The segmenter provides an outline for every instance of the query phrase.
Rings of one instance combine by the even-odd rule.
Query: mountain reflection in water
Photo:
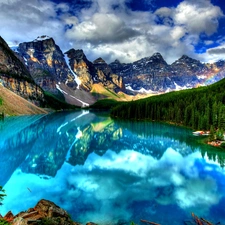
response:
[[[225,199],[225,173],[223,168],[225,154],[209,146],[198,144],[197,138],[192,136],[191,130],[159,123],[127,122],[113,121],[108,115],[97,114],[86,111],[68,112],[50,114],[43,116],[26,116],[6,118],[5,121],[0,122],[0,166],[1,172],[0,183],[6,191],[7,195],[0,209],[0,213],[4,214],[11,209],[14,214],[33,206],[42,198],[49,199],[67,210],[72,216],[74,220],[82,222],[93,221],[100,224],[125,223],[132,221],[138,223],[142,218],[164,224],[180,224],[191,217],[191,212],[215,222],[225,222],[225,211],[224,207]]]

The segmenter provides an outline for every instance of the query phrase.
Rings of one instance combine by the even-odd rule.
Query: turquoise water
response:
[[[9,209],[15,214],[36,205],[37,201],[43,198],[53,201],[58,205],[68,211],[74,220],[84,223],[91,221],[101,224],[128,224],[132,221],[139,224],[141,219],[152,221],[162,224],[183,224],[183,221],[191,220],[191,212],[210,221],[225,223],[225,170],[223,169],[225,156],[223,152],[208,146],[198,144],[198,137],[193,137],[190,130],[182,128],[158,123],[130,122],[124,122],[114,121],[106,115],[86,111],[68,112],[37,116],[24,116],[7,118],[0,123],[0,185],[4,186],[7,196],[0,207],[0,212],[3,216]]]

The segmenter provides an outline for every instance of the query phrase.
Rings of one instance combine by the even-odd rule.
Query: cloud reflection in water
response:
[[[104,223],[127,221],[133,220],[137,222],[141,219],[150,219],[159,223],[166,224],[175,220],[180,222],[189,217],[191,212],[204,217],[213,218],[211,211],[217,211],[224,200],[225,186],[222,181],[225,175],[223,170],[219,165],[204,159],[199,151],[192,151],[191,146],[185,142],[168,136],[168,132],[163,137],[163,130],[151,129],[155,132],[150,135],[137,134],[127,127],[119,125],[105,118],[100,118],[100,125],[97,116],[87,115],[81,119],[86,122],[83,126],[80,120],[75,124],[66,123],[65,119],[53,126],[50,122],[46,127],[48,132],[52,129],[57,134],[57,129],[63,124],[67,124],[60,129],[60,138],[53,140],[62,142],[63,138],[70,137],[63,164],[58,167],[56,174],[52,176],[32,173],[32,170],[20,170],[29,165],[26,159],[22,168],[18,167],[4,187],[8,193],[0,210],[2,214],[10,210],[16,213],[29,207],[33,207],[39,199],[45,198],[53,201],[70,212],[74,219],[81,222],[94,221],[98,223]],[[74,155],[82,153],[86,154],[82,165],[73,165]],[[57,154],[45,148],[46,157]],[[32,149],[29,155],[30,159],[40,150]],[[155,149],[151,142],[158,143]],[[223,218],[222,213],[216,219]],[[66,156],[70,147],[69,158]],[[73,121],[71,115],[69,121]],[[33,146],[40,146],[39,143]],[[84,118],[89,118],[89,122]],[[171,132],[175,128],[171,127]]]

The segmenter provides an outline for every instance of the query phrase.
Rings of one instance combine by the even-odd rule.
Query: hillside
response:
[[[93,84],[91,91],[92,95],[96,97],[98,99],[110,99],[118,101],[129,101],[136,100],[152,96],[152,94],[141,94],[139,93],[135,95],[129,95],[121,91],[117,92],[117,93],[111,90],[106,88],[101,84]]]
[[[19,96],[14,93],[1,85],[0,86],[0,97],[1,101],[0,108],[0,113],[4,112],[5,115],[15,115],[34,114],[42,114],[47,113],[45,110],[40,108],[36,106],[30,102]]]
[[[225,79],[209,86],[169,93],[140,100],[134,101],[127,103],[120,104],[113,108],[110,115],[114,118],[140,120],[163,121],[170,122],[183,125],[197,129],[202,129],[209,130],[211,126],[221,129],[225,129],[225,91],[224,93],[225,85]]]

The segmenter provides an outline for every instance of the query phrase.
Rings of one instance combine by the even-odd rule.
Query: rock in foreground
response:
[[[62,209],[58,206],[52,202],[47,200],[41,199],[34,208],[31,208],[24,212],[22,212],[14,216],[11,212],[9,212],[5,215],[4,219],[11,223],[13,225],[39,225],[43,224],[56,225],[78,225],[78,223],[72,221],[68,213],[63,209]]]

